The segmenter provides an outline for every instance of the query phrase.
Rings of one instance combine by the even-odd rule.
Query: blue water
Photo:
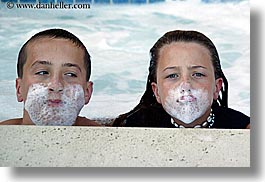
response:
[[[44,29],[58,27],[66,29],[78,36],[86,46],[92,57],[92,75],[91,79],[94,83],[94,91],[90,103],[83,108],[81,115],[91,118],[115,117],[133,108],[139,101],[145,89],[146,78],[148,73],[149,57],[149,50],[159,37],[169,30],[180,29],[198,30],[210,37],[217,47],[219,52],[224,72],[229,80],[229,106],[250,116],[250,32],[249,5],[248,1],[240,1],[207,3],[196,0],[188,0],[136,5],[101,5],[95,4],[88,10],[49,10],[7,9],[4,3],[1,3],[0,20],[0,89],[0,120],[22,116],[23,104],[16,101],[15,88],[17,53],[24,42],[34,34]]]

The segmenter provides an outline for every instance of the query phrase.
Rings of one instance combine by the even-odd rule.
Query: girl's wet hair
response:
[[[163,46],[168,45],[175,42],[188,42],[197,43],[203,46],[209,50],[211,58],[215,73],[215,79],[222,78],[223,80],[223,85],[221,89],[221,96],[220,93],[218,99],[213,101],[213,105],[218,105],[222,107],[228,107],[228,83],[226,78],[222,70],[218,53],[215,46],[211,40],[203,34],[199,32],[195,31],[190,31],[176,30],[168,32],[161,37],[154,45],[150,50],[150,58],[149,74],[147,79],[146,90],[143,95],[141,99],[139,104],[131,111],[127,113],[120,116],[114,122],[114,124],[119,122],[120,123],[125,119],[142,108],[155,107],[162,104],[158,103],[154,95],[151,85],[152,82],[156,82],[156,76],[157,66],[159,55],[160,50]],[[163,110],[162,105],[161,108]]]
[[[40,32],[34,35],[24,44],[20,50],[18,57],[17,70],[18,77],[21,78],[23,77],[23,66],[25,65],[27,57],[27,45],[31,42],[38,39],[46,37],[51,38],[65,39],[70,41],[74,43],[76,46],[81,48],[84,52],[84,60],[86,72],[86,80],[89,81],[91,73],[91,61],[90,56],[86,48],[82,42],[73,34],[63,29],[59,29],[55,28],[56,29],[48,29]]]

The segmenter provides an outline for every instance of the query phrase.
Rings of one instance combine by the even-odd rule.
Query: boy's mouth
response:
[[[49,99],[48,102],[48,106],[55,107],[61,106],[63,102],[61,101],[63,100],[57,99]]]

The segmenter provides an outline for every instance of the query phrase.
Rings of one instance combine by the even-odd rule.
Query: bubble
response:
[[[192,89],[184,89],[185,91],[181,93],[181,89],[182,91],[183,89],[180,84],[180,86],[179,87],[169,90],[168,95],[165,101],[164,108],[167,113],[173,117],[187,124],[191,123],[203,115],[207,110],[211,104],[211,100],[207,91],[200,89],[196,90]],[[180,101],[180,97],[184,96],[188,96],[186,95],[191,95],[195,97],[195,101],[189,102],[191,101]]]
[[[63,91],[59,95],[49,92],[48,85],[42,84],[34,84],[29,88],[27,98],[25,102],[25,109],[28,113],[32,122],[38,125],[43,125],[64,126],[73,125],[80,111],[85,103],[84,92],[82,86],[77,84],[64,87]],[[51,106],[49,102],[50,99],[55,99],[60,100],[60,104],[55,106]]]

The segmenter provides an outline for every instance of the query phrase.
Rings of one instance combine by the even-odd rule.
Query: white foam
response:
[[[50,92],[47,84],[34,84],[29,88],[27,98],[25,104],[25,108],[29,115],[33,123],[37,125],[45,125],[64,126],[68,126],[73,125],[81,109],[85,105],[84,93],[83,88],[79,85],[70,85],[65,87],[59,97]],[[60,106],[53,107],[49,105],[49,99],[57,99],[61,100]]]
[[[209,101],[213,99],[212,98],[207,91],[200,89],[195,90],[195,89],[188,88],[184,88],[182,83],[181,85],[175,88],[169,90],[168,95],[165,100],[165,103],[162,104],[166,112],[174,118],[175,118],[187,124],[191,123],[203,115],[211,105],[212,103]],[[180,101],[181,96],[189,96],[187,95],[192,95],[195,99],[195,101],[191,102],[190,102],[188,97],[185,101]],[[181,91],[184,90],[184,92]]]

